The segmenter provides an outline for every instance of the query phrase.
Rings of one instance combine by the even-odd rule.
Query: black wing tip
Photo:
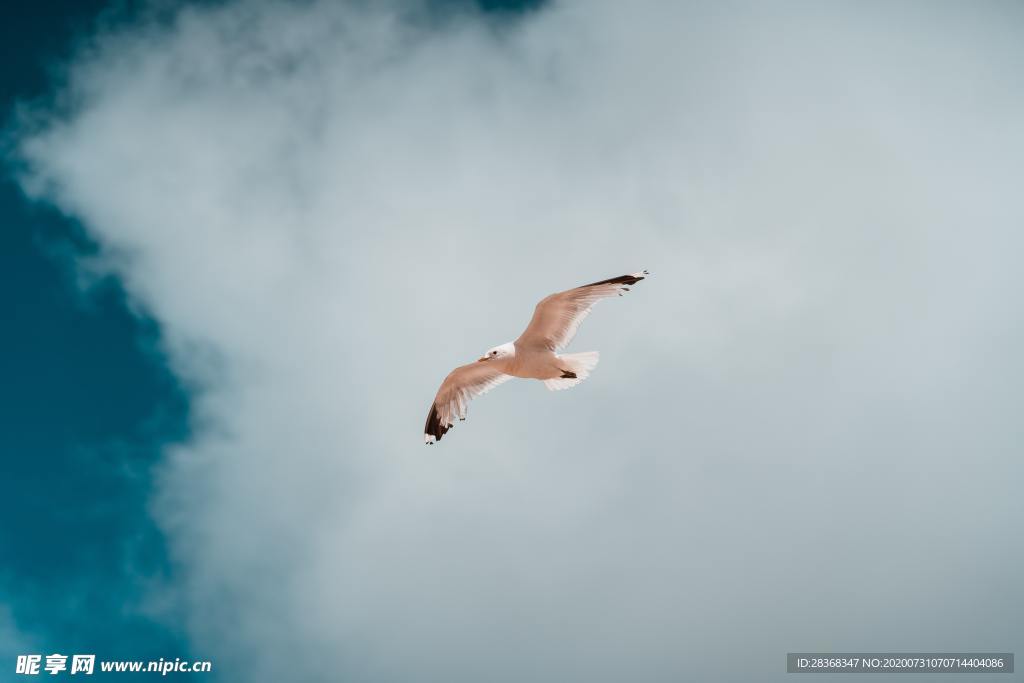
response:
[[[608,284],[612,284],[633,285],[642,280],[649,274],[649,271],[645,270],[641,272],[615,277],[585,285],[583,286],[586,287]]]
[[[438,413],[436,405],[432,405],[428,415],[424,431],[425,444],[430,445],[440,440],[444,435],[454,425],[448,424],[443,424]]]

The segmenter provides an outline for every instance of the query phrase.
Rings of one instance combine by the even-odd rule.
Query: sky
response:
[[[9,162],[0,181],[0,288],[4,317],[0,371],[4,379],[0,399],[0,475],[5,484],[0,504],[4,521],[0,535],[0,652],[5,670],[17,654],[98,651],[114,656],[154,658],[189,647],[182,630],[170,622],[154,620],[146,607],[148,586],[164,580],[171,570],[160,530],[146,512],[151,488],[150,470],[165,444],[184,437],[187,427],[187,398],[156,349],[160,323],[132,308],[116,277],[97,277],[83,288],[76,261],[96,252],[96,244],[78,221],[51,206],[25,201]],[[102,2],[39,2],[12,9],[2,27],[3,67],[0,71],[0,98],[5,122],[28,100],[48,96],[55,73],[70,55],[77,38],[90,29]],[[5,131],[5,149],[12,145],[13,130]]]
[[[783,680],[786,651],[1021,651],[1024,553],[1013,540],[1021,525],[1021,291],[1024,144],[1019,3],[635,3],[451,4],[237,1],[198,4],[68,5],[26,16],[5,80],[4,297],[14,323],[2,342],[7,384],[1,465],[10,487],[0,550],[0,634],[17,647],[94,649],[110,657],[212,659],[215,680],[504,681]],[[448,370],[519,334],[536,301],[555,290],[645,268],[653,273],[626,297],[599,304],[569,351],[601,350],[601,365],[572,391],[548,393],[538,383],[510,382],[470,405],[470,418],[427,451],[420,430],[432,395]]]

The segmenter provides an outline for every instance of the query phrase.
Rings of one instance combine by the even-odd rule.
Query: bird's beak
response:
[[[489,357],[485,355],[485,356],[482,357],[476,360],[479,362],[487,361]]]

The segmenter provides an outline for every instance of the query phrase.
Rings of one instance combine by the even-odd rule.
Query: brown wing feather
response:
[[[550,295],[538,303],[530,322],[522,334],[515,342],[517,347],[538,348],[545,348],[552,351],[557,351],[567,346],[595,303],[602,299],[618,295],[647,276],[647,270],[639,273],[618,276]]]
[[[454,418],[465,419],[468,404],[471,399],[481,395],[512,378],[485,362],[472,363],[458,367],[451,372],[442,383],[429,410],[424,430],[425,443],[430,444],[440,440],[454,425]]]

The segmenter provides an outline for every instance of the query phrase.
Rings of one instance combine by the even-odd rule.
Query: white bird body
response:
[[[515,377],[545,380],[559,377],[564,364],[559,366],[559,355],[547,350],[522,349],[516,350],[509,359],[502,359],[502,363],[497,366],[504,372]]]
[[[518,347],[514,341],[494,348],[500,349],[499,355],[489,361],[494,369],[513,377],[542,380],[569,379],[562,376],[569,371],[579,375],[578,369],[588,373],[596,363],[599,355],[597,351],[582,353],[560,355],[546,348],[532,348],[528,346]],[[585,368],[586,362],[592,358],[594,363]],[[555,390],[563,387],[548,387]],[[574,379],[583,380],[578,377]]]
[[[431,406],[424,432],[425,443],[431,444],[440,439],[453,425],[454,418],[465,419],[469,400],[514,377],[542,380],[549,390],[560,390],[574,386],[586,379],[598,362],[599,354],[595,351],[571,354],[558,354],[571,340],[594,304],[601,299],[622,294],[628,287],[645,278],[647,270],[597,282],[550,295],[537,304],[534,314],[527,328],[517,340],[494,347],[475,362],[458,367],[445,378]]]

